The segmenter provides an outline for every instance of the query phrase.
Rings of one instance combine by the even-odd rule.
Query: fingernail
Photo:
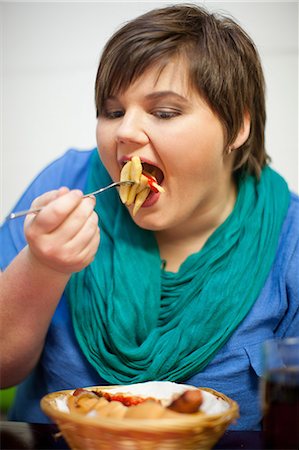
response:
[[[58,190],[58,193],[65,193],[70,191],[70,190],[69,188],[65,186],[61,186]]]
[[[96,203],[96,197],[93,195],[91,195],[86,198],[90,198],[93,202],[94,206]]]
[[[76,195],[76,196],[81,197],[83,196],[83,192],[82,191],[78,189],[75,189],[71,191]]]

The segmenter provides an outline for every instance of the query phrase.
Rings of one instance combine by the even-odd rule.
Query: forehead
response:
[[[168,90],[179,90],[181,94],[187,95],[190,93],[191,85],[189,70],[189,66],[185,59],[181,58],[174,58],[168,61],[161,61],[149,67],[135,80],[134,79],[127,88],[121,89],[121,91],[134,90],[142,87],[153,91]]]

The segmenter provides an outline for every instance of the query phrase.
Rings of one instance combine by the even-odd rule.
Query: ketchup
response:
[[[135,396],[125,396],[121,394],[110,394],[107,392],[103,392],[101,393],[104,398],[110,402],[111,401],[116,401],[120,402],[126,406],[131,406],[139,404],[144,402],[147,399]]]
[[[157,188],[153,185],[157,183],[157,181],[153,177],[145,173],[142,174],[148,179],[148,183],[149,187],[152,191],[156,193],[159,192]]]

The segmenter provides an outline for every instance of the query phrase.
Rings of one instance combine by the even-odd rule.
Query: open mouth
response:
[[[158,184],[161,185],[164,179],[164,175],[162,171],[159,167],[153,165],[145,162],[142,162],[142,172],[144,175],[148,175],[155,178],[156,179]]]
[[[133,181],[134,185],[130,186],[124,185],[120,186],[119,193],[122,202],[128,206],[134,203],[133,216],[135,215],[143,204],[148,206],[157,200],[160,193],[164,192],[164,188],[160,185],[164,179],[163,171],[159,167],[147,162],[141,162],[139,156],[133,156],[131,160],[125,161],[121,171],[120,178],[121,181]]]
[[[154,165],[147,162],[142,162],[141,160],[142,169],[142,173],[147,176],[147,175],[151,177],[155,178],[158,184],[161,185],[164,179],[164,175],[162,170],[157,166]],[[129,160],[125,160],[127,161],[123,161],[122,166],[123,168]]]

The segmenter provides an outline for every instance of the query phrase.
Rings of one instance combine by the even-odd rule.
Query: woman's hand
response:
[[[13,260],[0,276],[0,343],[1,365],[1,386],[6,387],[20,383],[32,370],[39,358],[44,346],[45,339],[51,320],[71,275],[87,266],[93,259],[98,247],[100,240],[97,215],[94,211],[95,198],[84,198],[81,191],[62,188],[56,191],[49,192],[39,197],[32,203],[32,207],[45,206],[38,214],[30,214],[26,217],[24,226],[25,234],[28,244]]]
[[[61,273],[70,274],[81,270],[92,262],[99,246],[100,238],[100,234],[98,224],[98,217],[94,210],[95,202],[95,198],[91,197],[83,198],[83,193],[79,190],[72,190],[64,187],[56,191],[51,191],[44,194],[33,201],[31,207],[46,206],[36,215],[31,214],[27,216],[24,227],[25,233],[31,255],[35,259],[41,264]]]

